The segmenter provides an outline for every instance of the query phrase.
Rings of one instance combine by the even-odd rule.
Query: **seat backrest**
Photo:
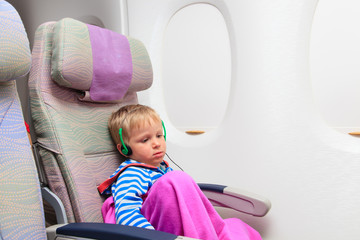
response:
[[[5,1],[0,1],[0,239],[46,239],[45,227],[39,183],[31,148],[25,127],[24,120],[16,87],[15,79],[27,74],[30,68],[31,58],[29,43],[23,24],[17,12],[10,4]]]
[[[100,27],[92,26],[70,18],[66,18],[56,22],[43,23],[36,31],[32,57],[33,61],[29,80],[30,100],[31,112],[41,160],[50,189],[60,198],[64,205],[69,222],[102,222],[101,207],[104,199],[98,193],[97,186],[114,172],[123,159],[116,149],[108,131],[107,122],[111,113],[124,105],[137,103],[137,91],[149,88],[152,83],[152,68],[148,54],[144,46],[141,42]]]

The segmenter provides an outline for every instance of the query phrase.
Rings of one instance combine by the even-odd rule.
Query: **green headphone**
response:
[[[130,146],[126,145],[124,142],[122,134],[123,129],[121,127],[119,130],[120,140],[122,145],[121,147],[121,151],[125,156],[129,156],[132,155],[132,148],[131,150]],[[165,126],[163,121],[160,122],[162,122],[162,126],[164,131],[164,138],[166,142],[166,131]]]

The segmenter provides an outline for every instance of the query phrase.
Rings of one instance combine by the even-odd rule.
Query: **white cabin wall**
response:
[[[358,205],[360,198],[358,188],[360,184],[360,145],[359,140],[337,132],[324,121],[320,111],[315,103],[310,75],[310,49],[312,22],[318,0],[296,1],[281,0],[269,1],[228,0],[222,1],[201,1],[216,5],[224,15],[229,30],[232,47],[232,82],[228,108],[223,122],[217,129],[200,136],[189,136],[172,126],[166,111],[163,84],[162,72],[167,70],[162,68],[162,38],[168,21],[177,10],[196,1],[160,1],[132,0],[128,2],[129,34],[144,41],[151,55],[154,71],[154,86],[140,96],[142,100],[159,111],[168,128],[168,154],[199,182],[212,182],[243,188],[268,197],[272,203],[272,208],[267,216],[260,218],[247,217],[244,219],[261,232],[264,239],[278,240],[297,239],[359,239],[358,223],[360,219],[360,209]]]

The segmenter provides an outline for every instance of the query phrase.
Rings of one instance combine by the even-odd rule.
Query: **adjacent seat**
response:
[[[46,239],[46,235],[40,190],[35,164],[25,126],[20,102],[17,91],[15,79],[25,76],[30,69],[31,61],[31,56],[28,38],[21,20],[17,12],[10,4],[5,1],[0,1],[0,239]]]

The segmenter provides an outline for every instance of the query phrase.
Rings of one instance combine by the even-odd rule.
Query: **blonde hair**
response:
[[[113,140],[116,145],[121,143],[119,132],[120,128],[122,128],[122,137],[125,144],[128,144],[130,136],[131,129],[143,127],[146,123],[152,125],[150,124],[161,122],[160,116],[156,112],[156,111],[149,107],[144,105],[137,104],[135,105],[127,105],[122,107],[117,111],[112,113],[109,119],[108,123],[108,127]]]

